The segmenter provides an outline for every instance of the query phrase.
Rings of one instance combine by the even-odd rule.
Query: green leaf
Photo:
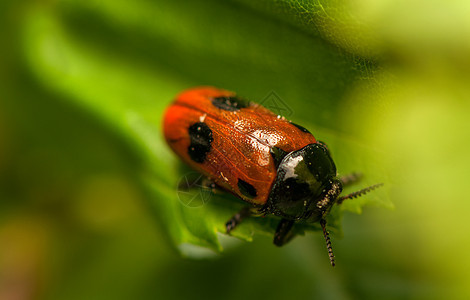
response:
[[[390,187],[383,154],[338,120],[342,112],[341,104],[356,87],[368,83],[371,91],[379,92],[374,83],[375,63],[349,54],[333,44],[325,37],[331,28],[325,20],[320,27],[311,29],[299,11],[303,6],[303,2],[264,2],[253,7],[230,2],[210,1],[160,1],[156,3],[148,1],[82,1],[66,0],[55,6],[45,4],[28,7],[28,20],[23,25],[22,43],[29,70],[41,84],[61,95],[61,99],[95,117],[110,129],[142,159],[142,164],[136,165],[135,170],[156,219],[167,232],[168,239],[182,254],[193,257],[210,256],[233,244],[233,240],[223,237],[225,222],[245,204],[227,194],[211,195],[208,203],[194,207],[188,206],[178,195],[178,182],[190,171],[171,153],[162,136],[161,119],[164,111],[177,93],[186,88],[199,85],[211,85],[233,90],[253,101],[262,102],[274,91],[280,102],[292,113],[286,116],[309,129],[315,136],[329,145],[340,173],[361,172],[366,175],[363,182],[344,191],[348,192],[382,181],[387,187],[359,199],[347,201],[332,212],[328,223],[340,234],[341,211],[347,210],[360,213],[363,206],[369,204],[391,207],[387,194]],[[231,235],[249,242],[258,235],[272,235],[278,221],[275,217],[248,219]],[[324,6],[316,3],[308,11],[328,19]],[[296,226],[299,233],[318,229],[318,224],[302,225]],[[374,105],[373,98],[367,104]]]

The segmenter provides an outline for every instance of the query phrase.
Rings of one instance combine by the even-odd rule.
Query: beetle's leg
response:
[[[248,217],[252,214],[251,212],[251,208],[247,206],[243,208],[230,219],[226,224],[226,232],[229,234],[235,227],[241,223],[244,218]]]
[[[291,240],[294,236],[293,231],[291,230],[294,224],[294,221],[285,219],[282,219],[278,225],[278,226],[275,233],[273,243],[277,246],[282,246]]]
[[[362,177],[362,173],[358,173],[354,172],[349,174],[344,175],[339,178],[343,186],[345,186],[350,185],[359,181]]]

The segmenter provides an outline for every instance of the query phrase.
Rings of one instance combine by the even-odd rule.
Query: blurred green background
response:
[[[466,1],[341,1],[235,0],[231,1],[109,0],[17,1],[3,0],[0,4],[1,17],[0,76],[0,299],[94,299],[237,298],[408,299],[470,299],[470,257],[468,185],[470,164],[470,4]],[[273,90],[292,111],[289,118],[311,130],[317,137],[330,145],[340,172],[362,171],[366,177],[356,188],[382,181],[386,187],[361,199],[347,202],[333,214],[332,227],[337,266],[330,268],[322,235],[315,230],[279,249],[272,245],[272,220],[249,220],[233,234],[245,241],[220,235],[225,220],[243,204],[223,196],[214,197],[208,205],[190,208],[177,201],[177,181],[188,171],[166,147],[161,132],[162,112],[178,92],[197,85],[211,85],[235,91],[249,99],[261,101]]]

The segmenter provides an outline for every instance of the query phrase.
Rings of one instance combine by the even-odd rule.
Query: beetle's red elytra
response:
[[[274,237],[274,244],[281,246],[289,241],[293,236],[291,229],[297,221],[320,222],[327,245],[331,264],[335,264],[325,218],[334,204],[341,204],[344,200],[360,196],[380,186],[380,184],[369,187],[348,195],[340,196],[344,184],[355,181],[359,176],[338,177],[335,165],[326,145],[318,140],[305,128],[277,115],[260,105],[240,98],[233,92],[212,87],[198,87],[182,92],[165,112],[163,124],[164,135],[168,144],[179,157],[193,168],[209,178],[214,184],[246,201],[249,205],[233,216],[226,224],[226,230],[229,234],[245,217],[272,214],[281,218]]]

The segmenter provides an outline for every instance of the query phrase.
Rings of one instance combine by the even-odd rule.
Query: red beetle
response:
[[[335,203],[339,204],[346,199],[357,197],[379,186],[375,185],[345,196],[340,196],[343,185],[355,180],[357,176],[338,177],[335,165],[325,144],[319,141],[305,128],[277,115],[260,105],[238,98],[235,93],[226,90],[209,87],[199,87],[182,92],[166,111],[163,126],[165,138],[172,149],[189,165],[206,176],[216,185],[232,193],[250,204],[232,217],[226,224],[226,230],[229,234],[246,216],[271,214],[282,217],[274,237],[274,245],[281,246],[294,237],[291,230],[295,222],[303,220],[307,222],[320,222],[327,245],[331,264],[334,266],[334,258],[327,230],[325,217]]]

